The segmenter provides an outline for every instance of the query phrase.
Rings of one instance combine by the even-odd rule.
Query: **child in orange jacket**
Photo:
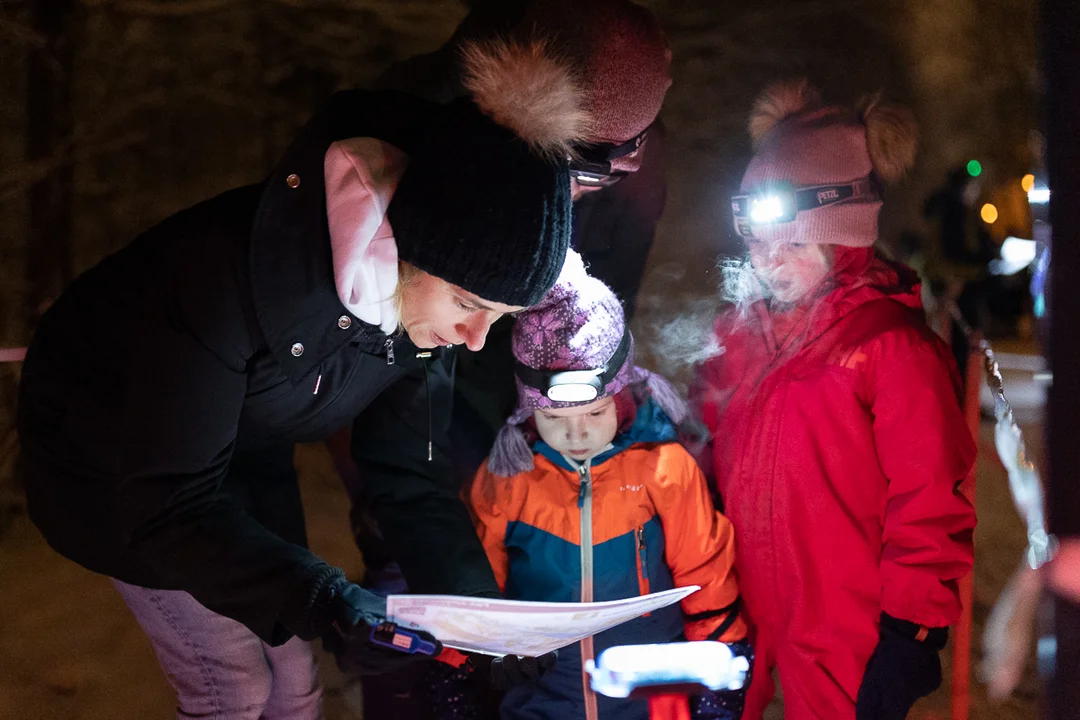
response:
[[[685,406],[665,380],[633,365],[633,343],[618,300],[602,282],[588,276],[573,252],[559,282],[540,305],[518,315],[513,332],[513,348],[517,363],[518,406],[497,438],[494,449],[467,492],[478,531],[505,597],[532,601],[587,602],[619,599],[691,584],[703,588],[676,605],[652,613],[561,650],[556,666],[536,682],[510,690],[501,703],[500,716],[505,720],[548,718],[555,720],[610,718],[642,720],[648,717],[648,704],[640,700],[618,700],[595,695],[583,682],[582,664],[612,645],[711,639],[731,643],[736,654],[750,655],[733,568],[735,551],[731,524],[713,506],[705,478],[689,454],[676,442],[676,423],[685,415]],[[741,690],[699,695],[693,702],[695,717],[731,719],[741,716]]]

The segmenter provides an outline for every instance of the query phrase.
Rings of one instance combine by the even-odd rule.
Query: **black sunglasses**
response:
[[[620,170],[612,170],[611,164],[614,160],[637,152],[645,140],[650,128],[648,127],[635,137],[619,145],[604,143],[583,144],[577,148],[577,155],[569,161],[571,178],[583,186],[592,187],[607,187],[615,184],[627,176],[629,172]]]

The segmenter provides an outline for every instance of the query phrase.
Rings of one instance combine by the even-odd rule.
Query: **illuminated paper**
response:
[[[589,603],[532,602],[442,595],[392,595],[387,598],[387,618],[403,627],[428,631],[446,646],[468,652],[498,655],[537,656],[571,644],[650,612],[672,605],[698,590],[700,586],[689,586],[642,596],[612,601]]]

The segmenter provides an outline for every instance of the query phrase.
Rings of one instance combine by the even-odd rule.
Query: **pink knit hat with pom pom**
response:
[[[615,395],[629,385],[643,383],[657,404],[676,425],[686,417],[687,406],[665,379],[633,364],[633,340],[626,326],[621,304],[612,291],[601,281],[588,275],[579,254],[571,250],[557,282],[540,303],[516,315],[512,335],[512,347],[515,358],[523,367],[517,376],[518,403],[515,411],[498,434],[488,462],[488,468],[497,475],[512,476],[533,468],[533,454],[519,426],[538,409],[572,407]],[[608,368],[610,361],[621,353],[620,346],[625,347],[625,359],[617,369],[612,367],[606,375],[611,378],[592,399],[574,402],[552,401],[544,391],[522,381],[521,373],[531,371],[596,371]]]
[[[733,199],[736,231],[745,238],[771,243],[831,244],[858,247],[871,247],[878,238],[878,213],[882,203],[879,183],[897,181],[914,163],[917,133],[914,118],[908,110],[880,102],[876,96],[862,100],[854,109],[823,105],[818,91],[803,80],[773,84],[756,100],[748,126],[756,150],[740,184],[740,194],[752,195],[777,186],[793,186],[797,189],[817,188],[821,194],[811,193],[809,199],[813,209],[801,210],[791,222],[758,223],[740,212]],[[840,197],[848,191],[835,192],[835,186],[852,186],[853,197]]]

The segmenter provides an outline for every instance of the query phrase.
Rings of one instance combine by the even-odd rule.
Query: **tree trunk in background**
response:
[[[28,332],[32,332],[41,314],[72,278],[71,242],[73,227],[74,175],[72,138],[74,113],[73,76],[77,6],[76,0],[31,0],[31,26],[42,42],[29,52],[26,117],[27,156],[31,166],[42,164],[51,165],[53,170],[29,189],[28,198],[25,316]]]
[[[1044,0],[1042,7],[1042,34],[1046,97],[1047,166],[1051,191],[1050,218],[1053,229],[1050,357],[1054,378],[1052,389],[1048,394],[1048,440],[1050,473],[1047,491],[1050,530],[1063,539],[1080,537],[1080,445],[1075,441],[1080,423],[1080,296],[1073,285],[1080,274],[1080,127],[1076,124],[1080,113],[1080,74],[1075,63],[1080,51],[1080,7],[1075,0]],[[1047,694],[1046,715],[1051,720],[1077,718],[1080,696],[1080,605],[1057,597],[1055,618],[1057,642],[1055,674],[1050,680]]]

